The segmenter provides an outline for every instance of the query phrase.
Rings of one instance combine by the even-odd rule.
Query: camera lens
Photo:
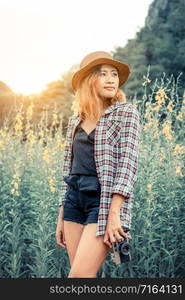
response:
[[[129,243],[127,242],[123,242],[120,246],[120,252],[124,255],[128,255],[131,249],[131,247]]]

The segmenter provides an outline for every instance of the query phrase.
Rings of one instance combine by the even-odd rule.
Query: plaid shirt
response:
[[[122,195],[125,197],[120,210],[120,219],[122,227],[126,227],[130,229],[131,223],[131,213],[134,197],[134,187],[137,177],[139,147],[140,135],[140,116],[136,106],[130,103],[124,103],[120,101],[117,101],[106,109],[96,125],[94,143],[94,157],[98,176],[101,187],[101,192],[99,212],[96,236],[105,234],[107,220],[112,197],[114,192]],[[72,163],[72,143],[76,126],[80,123],[80,118],[78,114],[74,114],[68,121],[63,161],[63,166],[62,177],[70,175],[70,170]],[[63,205],[65,201],[65,195],[68,185],[62,179],[61,194],[59,202],[59,206]]]

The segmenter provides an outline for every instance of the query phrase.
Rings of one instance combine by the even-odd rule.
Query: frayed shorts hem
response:
[[[77,220],[72,219],[68,218],[64,217],[66,218],[62,218],[62,220],[70,221],[73,222],[83,225],[92,224],[93,223],[97,224],[99,222],[95,221],[88,221],[83,223]]]

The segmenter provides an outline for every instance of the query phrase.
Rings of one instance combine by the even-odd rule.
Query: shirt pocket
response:
[[[120,138],[121,123],[117,121],[112,121],[114,120],[110,121],[111,120],[107,121],[107,127],[106,136],[106,140],[110,145],[114,146],[119,142]]]

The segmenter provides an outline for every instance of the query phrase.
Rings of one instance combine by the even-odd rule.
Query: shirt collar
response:
[[[116,109],[117,109],[118,106],[122,103],[124,102],[121,101],[117,101],[112,104],[104,111],[103,116],[110,113]],[[78,119],[79,119],[79,113],[75,113],[74,116],[75,117]]]

